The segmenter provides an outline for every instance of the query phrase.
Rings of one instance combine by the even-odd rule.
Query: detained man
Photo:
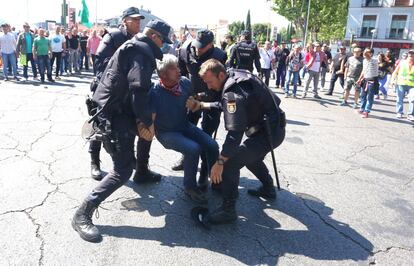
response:
[[[197,186],[196,177],[200,155],[207,164],[207,169],[209,170],[218,158],[218,144],[206,133],[201,129],[188,121],[187,114],[186,101],[192,95],[191,82],[186,77],[181,77],[177,57],[170,54],[165,54],[162,61],[157,60],[157,71],[160,78],[160,82],[154,86],[150,93],[150,100],[155,128],[155,133],[158,140],[165,148],[177,151],[184,155],[184,192],[195,202],[201,204],[207,204],[207,199],[204,193]]]

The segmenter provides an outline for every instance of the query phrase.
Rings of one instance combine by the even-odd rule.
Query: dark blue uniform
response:
[[[98,109],[103,109],[99,117],[100,122],[100,126],[105,132],[109,132],[112,142],[104,142],[104,146],[113,159],[113,171],[107,174],[100,183],[87,198],[87,201],[91,202],[96,206],[98,205],[128,180],[132,172],[132,163],[134,159],[134,141],[137,130],[136,122],[140,121],[149,126],[152,124],[151,112],[149,106],[149,100],[148,93],[151,87],[151,76],[156,66],[155,59],[162,59],[162,54],[160,49],[148,37],[134,37],[132,40],[128,41],[119,48],[109,62],[107,67],[93,96],[93,101],[99,106]]]
[[[250,41],[244,40],[236,44],[231,51],[229,63],[231,68],[250,70],[248,71],[253,72],[253,62],[257,71],[260,72],[261,68],[260,60],[260,56],[257,45]]]
[[[92,82],[91,87],[91,91],[94,93],[101,77],[107,66],[109,61],[119,47],[133,36],[127,32],[124,26],[121,26],[119,29],[106,34],[103,38],[97,50],[96,57],[94,64],[94,69],[96,69],[96,79]],[[101,148],[101,141],[95,140],[91,140],[89,147],[89,153],[91,154],[92,162],[92,167],[97,166],[99,167],[100,163],[99,156]],[[103,178],[100,176],[93,177],[97,179]]]
[[[198,73],[202,64],[209,59],[215,59],[219,61],[223,64],[225,64],[227,57],[226,53],[221,50],[221,49],[214,47],[205,52],[202,56],[198,57],[195,51],[196,48],[192,45],[192,40],[185,42],[179,52],[179,64],[182,76],[189,76],[194,94],[203,95],[202,100],[206,102],[214,102],[220,100],[220,94],[216,92],[209,90],[207,86],[201,78]],[[205,110],[196,112],[189,112],[188,117],[189,121],[197,126],[199,120],[202,116],[201,126],[204,132],[211,136],[217,129],[219,125],[221,111],[217,109],[213,109],[209,110]],[[203,159],[200,174],[201,179],[207,178],[207,165]],[[199,180],[199,183],[203,183],[206,180]]]
[[[109,61],[119,47],[133,36],[129,33],[123,25],[119,29],[109,33],[105,35],[101,43],[98,48],[96,58],[96,65],[97,73],[96,78],[98,82],[100,80],[107,66]],[[146,177],[156,176],[160,177],[159,175],[153,172],[148,169],[148,163],[150,155],[149,156],[152,141],[148,141],[142,138],[138,138],[137,143],[137,155],[136,153],[137,160],[136,173],[133,181],[139,181],[140,177],[142,181]],[[90,144],[89,151],[91,154],[92,159],[98,157],[99,159],[99,154],[101,147],[101,141],[91,141]]]
[[[216,210],[209,215],[209,221],[213,223],[220,223],[232,221],[237,218],[235,211],[235,202],[238,195],[238,187],[240,176],[240,169],[245,166],[261,181],[262,187],[258,190],[249,191],[249,193],[260,196],[264,195],[275,196],[275,191],[272,178],[263,160],[266,155],[273,149],[277,147],[283,142],[285,135],[285,117],[283,111],[279,108],[280,100],[258,77],[245,70],[237,70],[233,69],[228,71],[229,76],[224,85],[222,93],[221,105],[224,115],[225,127],[228,132],[224,143],[222,147],[221,155],[228,158],[224,165],[221,186],[223,201],[222,207]],[[270,133],[266,128],[264,120],[265,116],[270,126]],[[248,137],[241,144],[244,133]],[[271,140],[273,147],[270,146],[269,136]]]

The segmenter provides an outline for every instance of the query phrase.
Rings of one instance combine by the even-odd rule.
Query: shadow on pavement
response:
[[[288,125],[289,124],[303,126],[310,126],[310,124],[305,122],[298,121],[292,120],[287,119],[286,121]]]
[[[190,217],[190,211],[193,204],[183,198],[181,190],[174,187],[169,186],[171,177],[164,177],[162,184],[147,186],[136,186],[132,184],[126,184],[140,195],[140,198],[125,201],[120,204],[128,211],[148,212],[153,217],[165,216],[165,226],[155,228],[115,225],[97,225],[103,234],[120,238],[157,241],[163,246],[173,247],[177,246],[204,249],[224,255],[235,259],[242,263],[250,265],[262,264],[275,265],[282,256],[289,254],[302,255],[316,260],[339,261],[349,260],[356,261],[366,260],[372,253],[373,247],[372,243],[347,224],[332,218],[333,209],[327,206],[320,200],[310,195],[304,194],[294,194],[285,190],[278,192],[278,201],[264,201],[260,199],[248,197],[246,189],[259,186],[259,181],[242,178],[241,183],[240,195],[237,207],[239,218],[236,223],[227,225],[213,226],[210,232],[196,225]],[[220,202],[220,197],[216,194],[212,194],[209,201],[214,203],[210,208],[216,207]]]

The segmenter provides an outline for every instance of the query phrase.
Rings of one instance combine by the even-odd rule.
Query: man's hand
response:
[[[210,177],[213,184],[218,184],[222,182],[222,179],[223,165],[220,165],[216,162],[211,169],[211,172]]]
[[[147,128],[144,123],[140,122],[137,126],[138,132],[139,137],[141,137],[148,141],[152,141],[153,138],[155,134],[154,125],[154,124]]]
[[[201,102],[196,100],[195,100],[193,96],[191,96],[187,99],[186,104],[186,109],[187,107],[190,111],[195,112],[201,109]]]

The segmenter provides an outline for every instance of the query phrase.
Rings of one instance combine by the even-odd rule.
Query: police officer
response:
[[[261,68],[259,51],[257,45],[251,41],[251,34],[248,30],[244,30],[241,35],[241,41],[236,44],[232,50],[229,62],[230,67],[238,69],[245,69],[251,72],[253,71],[253,62],[255,66],[258,73],[261,69]]]
[[[226,62],[227,56],[225,52],[214,46],[214,34],[210,30],[202,29],[197,32],[196,39],[186,41],[179,51],[179,62],[181,73],[184,76],[189,75],[194,93],[199,96],[202,95],[203,100],[209,102],[215,102],[220,98],[220,94],[213,91],[209,91],[207,86],[198,74],[201,64],[210,59],[216,59],[224,64]],[[189,121],[197,126],[199,120],[202,115],[202,120],[201,124],[203,131],[212,136],[219,126],[221,110],[216,109],[200,111],[194,113],[190,112],[188,116]],[[207,188],[208,167],[205,158],[202,156],[202,162],[199,181],[200,188],[205,189]],[[183,161],[182,159],[171,169],[176,170],[183,170]]]
[[[211,170],[211,179],[214,184],[221,184],[223,203],[221,207],[215,210],[207,216],[207,221],[213,223],[224,223],[231,222],[237,219],[235,205],[238,194],[238,187],[240,175],[240,169],[245,166],[262,182],[261,188],[248,190],[249,195],[272,199],[277,198],[272,178],[263,160],[267,153],[281,144],[285,136],[285,117],[283,111],[279,108],[280,100],[258,77],[245,70],[230,69],[227,73],[224,66],[216,60],[208,60],[201,66],[200,75],[209,88],[222,93],[221,105],[224,115],[225,127],[228,132],[219,157]],[[197,103],[193,104],[186,102],[193,111],[199,108],[212,108],[214,104]],[[241,144],[244,133],[248,138]]]
[[[151,77],[156,65],[155,59],[162,59],[161,48],[164,42],[171,43],[168,35],[171,29],[169,25],[158,20],[151,20],[144,29],[143,34],[136,35],[120,47],[111,58],[93,97],[93,101],[97,104],[99,116],[99,127],[102,131],[102,135],[104,147],[112,157],[113,163],[113,170],[108,173],[99,184],[86,198],[73,217],[72,226],[84,240],[95,242],[100,241],[101,237],[98,229],[92,222],[92,216],[98,205],[125,183],[129,178],[132,172],[132,163],[134,159],[134,141],[137,130],[141,138],[151,141],[154,135],[154,127],[152,123],[151,111],[148,105],[149,100],[148,92],[151,87]]]
[[[91,90],[94,91],[109,61],[117,49],[124,43],[140,31],[140,20],[146,18],[139,13],[139,9],[135,7],[130,7],[123,12],[122,19],[122,24],[119,29],[111,32],[105,35],[98,48],[96,58],[96,63],[97,69],[96,80],[93,84],[96,86],[91,86]],[[157,182],[161,180],[161,175],[149,170],[148,166],[149,154],[152,141],[147,141],[142,138],[138,138],[137,145],[137,150],[136,171],[133,179],[135,183],[152,182]],[[99,155],[101,147],[101,142],[93,139],[90,143],[89,151],[91,155],[91,175],[93,179],[100,180],[103,178],[100,168],[100,160]]]

